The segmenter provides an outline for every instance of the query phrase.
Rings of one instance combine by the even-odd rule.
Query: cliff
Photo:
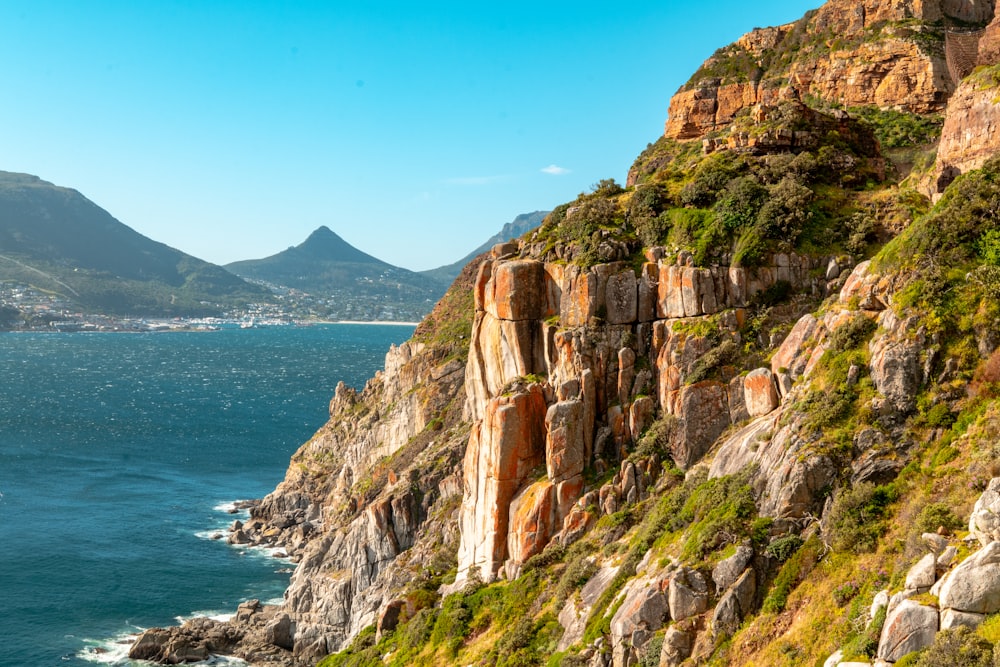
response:
[[[989,138],[986,116],[965,116],[962,90],[978,90],[991,67],[971,72],[956,92],[936,77],[948,68],[935,49],[950,22],[980,26],[992,20],[992,7],[971,2],[831,2],[795,25],[753,32],[731,48],[755,54],[770,72],[792,72],[812,90],[741,97],[745,109],[688,127],[699,142],[662,137],[635,160],[626,188],[609,179],[552,212],[539,229],[472,261],[410,342],[388,353],[385,368],[360,392],[338,387],[328,424],[296,453],[284,481],[231,533],[230,540],[283,546],[298,564],[282,606],[246,603],[231,622],[192,621],[181,629],[151,630],[133,647],[133,656],[170,662],[219,651],[274,665],[476,664],[653,665],[951,664],[972,653],[993,661],[1000,599],[997,438],[1000,428],[1000,161],[970,154],[935,205],[918,188],[936,167],[906,165],[930,146],[944,148],[963,121],[972,135]],[[874,52],[894,64],[876,77],[864,64]],[[818,34],[862,41],[823,50]],[[865,88],[864,108],[845,112]]]
[[[993,17],[993,3],[954,0],[886,2],[879,0],[831,0],[796,23],[780,27],[754,30],[733,44],[716,52],[672,99],[664,136],[675,139],[694,139],[724,128],[743,110],[758,104],[770,104],[789,92],[800,97],[838,103],[844,107],[875,106],[924,114],[943,110],[955,85],[949,74],[944,35],[948,25],[986,25]]]

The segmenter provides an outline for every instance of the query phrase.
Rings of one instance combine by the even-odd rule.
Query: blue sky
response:
[[[302,242],[313,229],[325,224],[360,249],[415,271],[450,263],[474,248],[521,212],[553,208],[605,177],[623,181],[636,154],[661,134],[670,97],[708,55],[753,28],[789,22],[822,3],[818,0],[754,3],[744,1],[599,3],[595,2],[290,2],[242,0],[6,0],[0,4],[0,169],[30,173],[78,190],[140,233],[219,264],[266,256]]]

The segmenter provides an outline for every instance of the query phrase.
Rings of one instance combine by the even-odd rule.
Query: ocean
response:
[[[413,327],[341,324],[181,333],[121,334],[0,333],[0,667],[127,665],[128,637],[145,628],[173,624],[192,615],[227,615],[244,599],[279,600],[293,566],[263,551],[234,547],[213,538],[237,517],[229,513],[233,500],[262,497],[280,483],[292,453],[326,421],[329,401],[339,380],[359,389],[383,364],[386,350],[411,336]]]

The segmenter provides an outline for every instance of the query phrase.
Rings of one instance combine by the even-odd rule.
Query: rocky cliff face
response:
[[[1000,107],[997,103],[998,99],[1000,56],[1000,20],[994,20],[987,27],[979,43],[979,69],[963,80],[949,102],[938,151],[935,171],[934,194],[939,195],[960,174],[979,167],[1000,148],[997,128],[1000,121]]]
[[[798,22],[780,27],[755,30],[728,47],[718,50],[671,100],[664,136],[675,139],[695,139],[728,127],[741,111],[758,104],[770,104],[789,95],[834,101],[846,108],[873,105],[924,114],[943,110],[955,84],[949,77],[944,45],[944,25],[954,23],[986,25],[993,17],[992,2],[963,2],[956,0],[909,1],[903,2],[832,0]]]
[[[619,460],[649,427],[658,412],[673,418],[672,459],[683,470],[695,465],[730,425],[742,421],[748,402],[757,415],[774,410],[777,395],[770,376],[746,382],[733,373],[714,380],[689,382],[698,361],[719,344],[715,337],[739,341],[740,321],[753,297],[781,281],[807,293],[826,293],[828,281],[811,277],[814,270],[828,265],[829,259],[779,255],[767,266],[751,269],[736,267],[695,268],[687,255],[665,262],[663,248],[652,248],[638,271],[623,263],[600,264],[587,270],[518,257],[486,261],[481,267],[476,289],[477,312],[466,379],[467,411],[474,421],[465,460],[461,544],[458,556],[458,584],[473,576],[488,582],[495,579],[502,568],[508,577],[552,540],[564,540],[581,518],[572,510],[585,493],[584,470]],[[650,481],[644,471],[658,464],[640,460],[638,468],[625,466],[620,479],[596,490],[609,514],[625,503],[635,503]],[[691,335],[693,325],[707,325],[709,335]]]
[[[831,2],[794,25],[755,31],[714,57],[673,101],[667,135],[701,142],[663,140],[637,160],[626,189],[608,181],[551,213],[540,231],[500,245],[470,265],[410,342],[388,353],[385,368],[360,392],[338,386],[329,423],[296,453],[284,481],[230,534],[231,541],[281,546],[298,563],[282,606],[244,605],[228,624],[196,620],[179,629],[150,631],[133,647],[134,656],[172,662],[223,651],[266,665],[305,665],[350,646],[327,664],[540,664],[557,658],[570,665],[781,665],[891,662],[950,637],[939,630],[977,624],[996,610],[997,436],[1000,431],[1000,312],[993,242],[1000,163],[990,162],[992,114],[984,68],[965,80],[948,105],[939,155],[941,173],[982,168],[979,178],[960,178],[937,208],[896,180],[875,134],[851,114],[814,101],[901,107],[904,122],[943,108],[951,90],[940,48],[946,23],[983,24],[993,17],[993,5],[975,2]],[[968,529],[983,548],[970,555],[956,517],[972,513]],[[748,63],[756,67],[752,80],[739,81]],[[993,53],[990,25],[981,53]]]

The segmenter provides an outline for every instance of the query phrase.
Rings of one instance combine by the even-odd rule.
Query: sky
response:
[[[0,14],[0,170],[29,173],[79,191],[141,234],[217,264],[269,256],[301,242],[323,224],[360,249],[398,266],[420,271],[457,261],[521,213],[555,208],[606,177],[623,183],[635,157],[662,134],[670,97],[711,53],[755,27],[788,23],[821,4],[820,0],[610,3],[589,1],[469,2],[186,0],[2,0]]]

